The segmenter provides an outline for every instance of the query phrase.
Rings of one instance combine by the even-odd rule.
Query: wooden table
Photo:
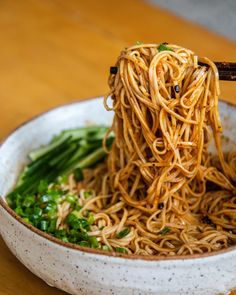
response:
[[[35,0],[13,1],[1,0],[0,5],[0,100],[1,104],[0,113],[1,122],[0,127],[0,138],[4,137],[11,130],[22,122],[33,116],[54,106],[83,98],[102,95],[108,91],[107,80],[109,66],[113,65],[121,48],[134,43],[138,40],[144,42],[160,42],[167,41],[179,44],[192,49],[200,55],[204,55],[214,60],[236,61],[236,47],[235,43],[184,20],[178,18],[165,11],[154,7],[141,1],[129,0],[112,1],[108,0],[88,0],[84,1],[74,0],[67,1],[61,0]],[[1,239],[0,242],[0,295],[66,294],[58,290],[48,287],[45,283],[29,272],[9,251]],[[224,82],[222,86],[222,98],[235,103],[236,83]]]

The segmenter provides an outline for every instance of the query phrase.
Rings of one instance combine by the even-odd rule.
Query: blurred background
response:
[[[193,0],[151,0],[153,4],[156,4],[173,12],[180,16],[197,23],[202,25],[235,41],[236,41],[236,23],[235,19],[236,13],[236,0],[197,0],[199,1]]]
[[[236,60],[236,19],[236,0],[198,0],[154,0],[147,2],[139,0],[123,0],[117,1],[97,0],[18,0],[14,1],[6,0],[0,0],[0,36],[1,40],[0,55],[0,96],[1,104],[0,113],[4,123],[0,130],[0,139],[20,123],[36,114],[56,105],[73,101],[78,99],[101,95],[108,91],[107,82],[109,66],[114,63],[118,54],[123,47],[133,44],[138,40],[144,42],[172,42],[190,48],[200,55],[207,56],[214,60]],[[222,83],[222,97],[232,101],[236,88],[233,82]]]
[[[201,56],[206,56],[215,61],[236,61],[236,0],[177,0],[152,0],[148,2],[140,0],[121,0],[117,1],[105,0],[13,0],[0,0],[0,116],[1,120],[0,129],[0,140],[19,124],[37,114],[57,105],[71,102],[90,97],[103,95],[108,92],[107,80],[110,66],[114,64],[119,53],[122,48],[133,44],[137,41],[158,43],[165,42],[175,43],[190,48]],[[0,295],[57,294],[65,294],[57,290],[50,288],[25,269],[10,253],[0,238]],[[221,98],[236,104],[236,82],[221,82],[222,91]]]

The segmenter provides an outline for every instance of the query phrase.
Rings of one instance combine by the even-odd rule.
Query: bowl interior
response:
[[[107,112],[103,106],[102,97],[90,100],[78,102],[58,107],[43,114],[31,120],[14,131],[3,143],[0,148],[0,195],[4,198],[14,185],[21,170],[28,160],[27,156],[29,152],[43,145],[48,143],[53,136],[63,130],[91,124],[102,124],[110,126],[113,118],[113,112]],[[224,135],[222,136],[223,148],[224,151],[236,150],[236,107],[220,101],[219,105],[221,118],[224,131]],[[211,150],[214,154],[214,145],[211,145]]]

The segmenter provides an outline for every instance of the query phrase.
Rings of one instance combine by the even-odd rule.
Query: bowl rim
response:
[[[24,221],[20,216],[16,214],[14,210],[10,208],[6,201],[4,197],[0,195],[0,205],[4,210],[8,214],[14,219],[28,229],[37,235],[47,240],[60,246],[85,253],[104,256],[109,257],[120,258],[132,260],[139,260],[148,262],[161,261],[179,261],[197,259],[206,259],[210,257],[216,257],[222,254],[230,253],[236,251],[236,245],[231,246],[225,249],[208,253],[184,255],[166,256],[147,255],[127,254],[123,253],[111,252],[85,247],[75,244],[69,242],[65,242],[47,233],[42,231],[30,224]],[[0,147],[16,132],[24,126],[36,120],[40,117],[54,111],[64,107],[71,106],[75,104],[83,103],[90,100],[98,100],[102,98],[102,95],[97,97],[91,97],[78,100],[71,102],[58,105],[40,113],[36,115],[25,121],[9,132],[0,142]],[[220,100],[224,103],[236,109],[236,105],[229,102]]]

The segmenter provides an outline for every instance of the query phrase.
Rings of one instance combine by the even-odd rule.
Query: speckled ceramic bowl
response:
[[[55,286],[72,294],[101,295],[115,295],[190,294],[228,294],[229,290],[236,288],[236,246],[223,251],[209,255],[198,255],[183,257],[166,258],[134,256],[128,256],[124,254],[109,254],[63,242],[56,239],[40,231],[25,223],[8,207],[4,198],[14,185],[20,171],[27,160],[27,156],[30,151],[49,141],[53,135],[64,129],[81,126],[89,122],[110,125],[113,114],[104,110],[101,99],[99,98],[59,107],[33,119],[13,132],[3,143],[0,148],[0,207],[0,231],[2,236],[9,248],[14,254],[25,266],[51,286]],[[220,103],[220,109],[224,127],[224,135],[229,138],[224,145],[224,149],[236,148],[236,108],[224,103]]]

